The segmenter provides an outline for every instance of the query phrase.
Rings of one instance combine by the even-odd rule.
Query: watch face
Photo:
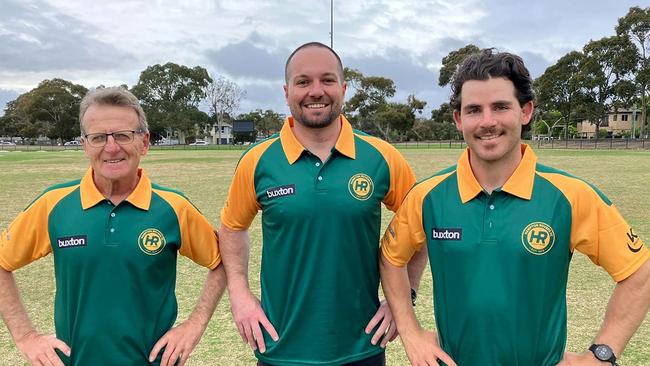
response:
[[[604,345],[600,345],[595,349],[594,353],[599,360],[609,360],[613,354],[612,350],[607,346]]]

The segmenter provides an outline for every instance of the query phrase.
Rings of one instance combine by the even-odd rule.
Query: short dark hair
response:
[[[285,66],[285,81],[288,85],[289,81],[289,76],[288,71],[289,65],[292,59],[297,52],[303,49],[311,47],[315,47],[324,48],[330,51],[336,58],[338,63],[339,75],[342,83],[344,80],[344,75],[342,63],[340,58],[338,54],[330,47],[322,43],[318,42],[309,42],[300,46],[293,51],[290,55],[286,61]]]
[[[450,105],[454,111],[460,111],[461,103],[461,90],[464,83],[471,80],[487,80],[490,78],[502,77],[508,79],[514,84],[515,90],[515,95],[521,107],[534,99],[534,93],[532,87],[532,81],[530,74],[523,61],[519,56],[507,52],[493,53],[493,49],[489,48],[470,55],[465,58],[459,66],[452,79],[451,86],[452,93],[450,97]]]

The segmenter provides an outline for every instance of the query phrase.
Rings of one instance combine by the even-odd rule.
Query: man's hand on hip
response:
[[[372,345],[376,345],[381,340],[380,347],[385,348],[387,344],[395,339],[398,334],[397,329],[390,308],[384,299],[380,304],[378,310],[365,328],[365,333],[368,334],[379,324],[380,324],[373,336],[371,340]]]
[[[26,334],[16,341],[17,348],[21,351],[24,356],[32,365],[45,366],[65,366],[55,351],[57,349],[67,356],[70,356],[70,347],[65,343],[57,338],[53,335],[44,335],[34,331],[33,331]]]
[[[233,318],[243,341],[249,344],[253,352],[257,349],[262,353],[266,352],[266,347],[260,324],[261,324],[274,341],[278,341],[279,337],[275,329],[268,319],[264,312],[258,299],[251,293],[249,289],[243,289],[237,292],[233,291],[229,292],[231,307]]]

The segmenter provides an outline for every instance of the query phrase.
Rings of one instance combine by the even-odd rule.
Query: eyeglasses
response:
[[[132,143],[134,139],[135,134],[138,133],[139,134],[143,132],[140,128],[139,130],[129,130],[117,131],[110,133],[92,133],[84,135],[86,142],[92,147],[101,147],[105,146],[108,140],[108,136],[112,136],[115,142],[120,145],[126,145]]]

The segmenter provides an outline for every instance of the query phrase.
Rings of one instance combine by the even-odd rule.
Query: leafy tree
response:
[[[224,116],[232,113],[238,108],[242,99],[245,95],[247,93],[235,83],[222,76],[219,76],[208,83],[207,87],[205,88],[206,100],[210,110],[212,121],[217,123],[218,144],[221,144],[221,127],[224,123]]]
[[[543,75],[537,78],[534,83],[537,105],[538,109],[543,112],[557,111],[561,114],[560,118],[564,123],[564,139],[568,138],[568,127],[572,120],[575,122],[575,115],[577,112],[577,107],[584,99],[582,93],[580,82],[580,67],[584,57],[582,53],[574,51],[562,57],[553,65],[546,69]],[[554,124],[559,122],[556,118]]]
[[[478,47],[472,44],[469,44],[457,50],[451,52],[446,56],[442,60],[442,66],[439,72],[439,76],[438,81],[439,86],[443,87],[450,83],[458,65],[468,56],[481,50]]]
[[[357,128],[368,131],[378,131],[386,139],[388,139],[391,128],[387,123],[388,119],[384,118],[380,120],[375,118],[378,112],[386,108],[388,104],[388,99],[393,97],[396,91],[394,82],[390,79],[379,76],[364,76],[360,71],[352,69],[345,68],[344,75],[349,84],[355,91],[354,95],[347,101],[345,109],[348,111],[351,121]]]
[[[580,107],[588,119],[596,124],[597,132],[601,123],[605,120],[607,112],[629,104],[634,94],[634,84],[628,79],[638,61],[638,51],[627,37],[612,36],[589,42],[583,49],[584,58],[580,64],[580,73],[577,78],[585,98]]]
[[[631,7],[625,17],[619,18],[616,30],[617,35],[627,37],[634,42],[640,53],[639,62],[635,71],[635,82],[637,86],[637,92],[641,97],[641,103],[642,107],[641,112],[641,134],[647,128],[648,94],[648,86],[650,83],[650,8]]]
[[[236,118],[239,120],[253,121],[258,135],[265,136],[265,137],[280,131],[285,117],[281,114],[277,113],[270,109],[263,111],[259,109],[245,114],[241,114]]]
[[[44,134],[51,139],[70,140],[80,135],[78,115],[80,102],[87,91],[86,87],[61,79],[43,80],[35,89],[21,95],[15,100],[8,103],[3,121],[4,128],[9,132],[16,134],[24,138],[34,139]]]
[[[448,103],[442,103],[438,109],[433,109],[431,115],[431,119],[436,122],[454,124],[453,115],[453,111]]]
[[[198,108],[199,104],[206,96],[205,90],[212,81],[206,69],[198,66],[192,68],[170,62],[163,65],[157,64],[148,67],[141,73],[137,84],[133,87],[132,91],[139,99],[148,117],[151,132],[155,140],[164,135],[168,136],[178,131],[181,142],[184,142],[184,136],[193,134],[197,126],[202,129],[207,122],[199,112]]]
[[[379,110],[378,110],[373,119],[377,128],[380,129],[386,140],[391,136],[395,139],[401,139],[406,136],[408,132],[413,126],[415,122],[415,116],[413,110],[409,105],[401,103],[387,103]]]

